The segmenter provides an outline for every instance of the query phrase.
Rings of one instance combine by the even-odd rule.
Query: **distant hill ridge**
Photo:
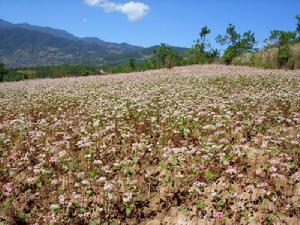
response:
[[[96,37],[88,37],[80,38],[63,30],[49,27],[34,26],[26,23],[16,24],[11,23],[4,20],[0,19],[0,61],[11,67],[45,66],[63,64],[80,64],[103,65],[114,65],[126,62],[131,58],[141,60],[151,56],[155,47],[145,48],[128,44],[129,43],[113,43],[104,41]],[[181,54],[187,51],[187,48],[173,47],[174,50]]]

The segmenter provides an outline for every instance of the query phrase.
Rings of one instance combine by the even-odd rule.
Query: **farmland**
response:
[[[0,221],[9,223],[38,224],[241,224],[297,224],[300,219],[300,75],[300,71],[265,70],[246,67],[215,65],[204,65],[173,68],[125,74],[52,79],[44,79],[0,84]]]

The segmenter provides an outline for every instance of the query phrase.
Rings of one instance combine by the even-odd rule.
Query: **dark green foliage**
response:
[[[265,40],[265,48],[270,48],[279,46],[281,38],[284,35],[285,38],[288,43],[291,44],[295,42],[296,40],[296,32],[287,31],[289,32],[278,30],[274,30],[270,32],[270,34],[269,38]]]
[[[131,58],[132,59],[129,59],[128,65],[129,63],[129,67],[133,72],[136,68],[136,63],[135,59]]]
[[[84,65],[64,65],[41,67],[13,68],[9,69],[7,74],[4,77],[4,81],[16,81],[28,79],[43,78],[55,78],[73,76],[101,75],[105,72],[108,73],[127,73],[135,71],[142,71],[152,69],[157,69],[165,67],[167,68],[171,68],[174,66],[183,64],[183,59],[173,50],[174,48],[169,46],[165,44],[163,44],[154,50],[152,57],[143,62],[136,60],[133,58],[129,59],[127,63],[112,67],[99,67]]]
[[[175,66],[184,65],[184,60],[174,48],[166,44],[161,44],[161,45],[153,49],[153,53],[151,57],[143,61],[137,61],[133,59],[130,59],[127,64],[116,66],[110,69],[109,72],[114,73],[126,73],[136,71],[143,71],[147,70],[165,68],[169,68],[169,69]]]
[[[199,34],[200,38],[195,41],[195,45],[188,51],[188,60],[189,64],[198,64],[211,63],[213,62],[215,58],[217,58],[219,54],[218,50],[214,49],[207,50],[205,49],[210,48],[210,44],[208,43],[206,38],[208,34],[210,34],[211,31],[210,30],[207,26],[204,26],[201,30]]]
[[[273,47],[278,46],[279,42],[280,35],[281,31],[279,30],[274,30],[270,32],[270,34],[269,38],[264,41],[265,43],[265,48],[269,48]]]
[[[291,40],[290,32],[281,32],[279,40],[279,47],[277,59],[278,65],[279,68],[283,68],[294,69],[294,60],[293,55],[290,48]]]
[[[8,73],[8,70],[6,69],[4,64],[2,63],[0,63],[0,82],[3,82],[4,80],[4,75]]]
[[[103,72],[103,68],[100,68],[82,65],[60,65],[58,66],[41,67],[19,68],[14,68],[8,69],[6,74],[3,76],[4,81],[16,81],[29,79],[44,78],[56,78],[60,77],[77,76],[86,76],[92,74],[102,74]]]
[[[297,36],[296,32],[288,31],[274,30],[270,32],[270,34],[269,38],[265,40],[265,47],[266,49],[276,47],[278,47],[277,62],[277,64],[279,68],[283,68],[294,69],[294,64],[295,64],[292,52],[290,48],[290,45],[296,42],[297,38],[295,37]]]
[[[181,61],[181,57],[175,52],[174,51],[169,45],[162,43],[159,47],[154,50],[154,53],[151,60],[154,67],[157,68],[169,68],[169,69],[177,65],[180,65]]]
[[[232,62],[233,58],[237,56],[238,55],[236,47],[232,46],[230,46],[224,51],[223,58],[226,64],[230,64]]]
[[[224,36],[218,35],[216,39],[216,41],[222,45],[227,45],[227,49],[225,50],[224,55],[223,57],[226,64],[231,64],[232,61],[234,57],[241,55],[245,53],[253,52],[254,50],[254,46],[256,42],[254,34],[250,31],[246,32],[243,33],[243,35],[239,34],[235,29],[235,26],[231,24],[230,23],[226,30],[226,34]]]
[[[300,41],[300,15],[298,15],[296,16],[297,24],[296,30],[298,34],[298,38]]]

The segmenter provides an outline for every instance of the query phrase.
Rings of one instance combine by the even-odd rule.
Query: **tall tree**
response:
[[[226,63],[229,64],[232,62],[233,58],[240,55],[245,53],[254,51],[254,46],[256,42],[254,33],[250,31],[244,32],[243,35],[239,34],[236,30],[234,25],[231,24],[230,23],[226,29],[226,34],[222,36],[223,35],[218,35],[216,39],[216,41],[222,45],[226,45],[227,47],[224,52],[224,53],[223,57]]]
[[[202,27],[200,32],[199,33],[199,38],[195,41],[195,45],[190,49],[189,48],[188,57],[189,63],[194,64],[200,63],[200,64],[212,62],[214,58],[216,58],[219,54],[219,52],[217,50],[213,49],[207,50],[207,48],[210,48],[210,45],[207,40],[207,35],[210,34],[211,30],[206,26]]]
[[[298,37],[300,40],[300,15],[298,15],[296,16],[297,24],[296,30],[298,33]]]
[[[179,65],[181,60],[181,56],[180,58],[178,54],[177,55],[174,51],[170,46],[164,43],[162,43],[159,47],[154,50],[154,54],[152,58],[152,61],[156,64],[158,68],[166,67],[167,68],[171,68],[175,65]]]
[[[132,59],[129,59],[128,64],[131,71],[134,71],[136,68],[136,62],[134,58],[130,58]]]
[[[203,49],[204,50],[207,44],[206,43],[206,36],[211,33],[211,30],[206,26],[202,27],[202,28],[199,34],[200,38],[200,41],[198,38],[197,43],[201,45]]]
[[[294,32],[282,32],[280,33],[279,44],[278,53],[277,57],[277,61],[279,68],[283,68],[294,69],[294,63],[295,63],[293,54],[290,48],[291,43],[293,43],[294,42],[290,40],[295,40],[296,36],[296,33]]]
[[[6,69],[4,64],[2,63],[0,63],[0,82],[3,82],[4,80],[4,75],[8,73],[8,70]]]

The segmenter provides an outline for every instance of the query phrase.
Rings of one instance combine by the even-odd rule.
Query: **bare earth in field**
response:
[[[300,71],[266,70],[252,68],[217,65],[207,65],[174,68],[138,73],[72,78],[34,80],[0,84],[0,223],[17,224],[152,224],[299,224],[300,214]]]

